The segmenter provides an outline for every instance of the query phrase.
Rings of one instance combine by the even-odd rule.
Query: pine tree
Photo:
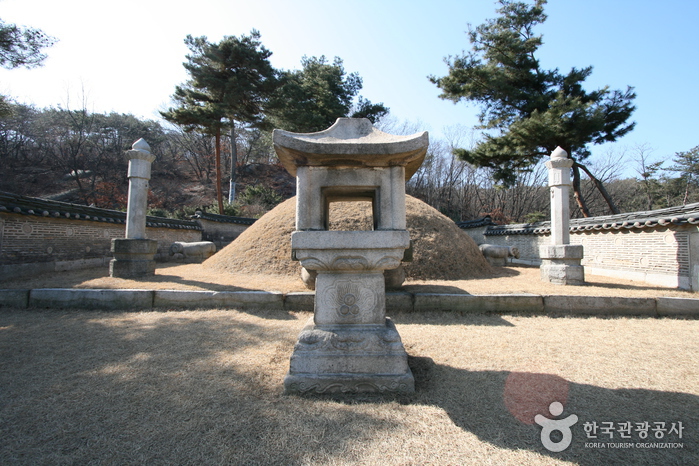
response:
[[[178,106],[161,113],[164,118],[183,127],[187,131],[198,130],[215,137],[216,185],[219,211],[223,213],[223,196],[221,182],[221,138],[224,130],[230,130],[232,142],[231,193],[234,193],[236,159],[235,128],[236,122],[253,125],[261,124],[263,120],[263,106],[276,87],[276,71],[268,61],[272,53],[261,44],[259,31],[252,30],[249,36],[227,36],[218,43],[210,43],[205,36],[196,38],[187,35],[185,42],[191,52],[183,65],[190,75],[190,79],[182,85],[176,87],[173,99]]]
[[[679,173],[681,179],[685,185],[683,200],[683,206],[688,203],[692,188],[696,189],[699,184],[699,145],[688,151],[680,152],[676,153],[673,159],[674,165],[667,170]]]
[[[312,132],[327,129],[340,117],[368,118],[374,123],[389,112],[382,103],[374,104],[359,95],[357,103],[353,104],[354,99],[362,88],[362,78],[356,73],[346,73],[342,60],[337,56],[331,64],[325,57],[302,57],[302,70],[285,71],[281,74],[279,87],[268,107],[271,120],[275,126],[294,132]]]
[[[575,198],[584,216],[590,215],[580,190],[580,169],[588,175],[604,197],[613,213],[618,213],[618,209],[602,184],[583,163],[591,155],[587,145],[614,141],[631,131],[636,123],[627,122],[635,108],[632,104],[635,94],[630,86],[626,91],[610,90],[606,87],[590,92],[583,90],[583,84],[592,72],[592,67],[571,69],[567,74],[561,74],[558,69],[543,70],[535,54],[542,43],[542,36],[534,34],[534,28],[545,21],[544,7],[546,0],[535,0],[534,5],[508,0],[500,0],[499,16],[468,31],[473,51],[462,56],[446,58],[450,73],[441,79],[433,76],[429,79],[442,90],[441,98],[456,102],[463,100],[475,102],[481,105],[479,120],[485,132],[484,140],[471,150],[457,149],[454,154],[473,165],[492,169],[495,180],[508,187],[514,182],[517,172],[529,169],[558,146],[563,147],[574,161],[573,170],[573,188]]]

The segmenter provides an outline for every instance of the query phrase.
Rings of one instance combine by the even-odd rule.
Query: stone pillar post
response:
[[[541,279],[555,284],[580,285],[584,283],[584,269],[580,264],[583,257],[583,245],[570,245],[569,224],[570,211],[569,206],[569,193],[571,184],[570,171],[574,161],[568,157],[566,151],[559,147],[551,154],[551,160],[545,163],[549,171],[549,183],[551,194],[551,244],[540,246],[541,268]]]
[[[125,236],[128,239],[146,239],[146,219],[147,199],[149,187],[149,181],[151,177],[151,164],[155,160],[155,156],[150,153],[150,148],[146,141],[141,138],[132,145],[132,150],[126,151],[126,157],[129,161],[128,172],[129,183],[127,213],[126,229]]]
[[[151,165],[155,158],[150,152],[150,148],[146,141],[141,138],[132,145],[132,149],[126,152],[126,157],[129,162],[128,173],[129,183],[126,226],[124,239],[113,239],[111,248],[114,258],[110,262],[110,277],[129,278],[154,274],[155,266],[154,256],[157,250],[157,241],[146,239],[146,218],[147,200],[151,170]]]

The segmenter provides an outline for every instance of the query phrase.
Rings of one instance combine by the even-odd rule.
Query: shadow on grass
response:
[[[498,314],[490,313],[467,313],[460,311],[435,311],[413,312],[395,312],[389,312],[390,318],[397,324],[402,325],[407,324],[436,325],[447,326],[451,325],[468,326],[497,326],[514,327],[515,325]]]
[[[457,426],[498,447],[514,450],[523,449],[582,465],[613,464],[699,464],[699,437],[696,427],[699,423],[699,397],[690,394],[640,389],[609,389],[592,385],[572,383],[556,375],[519,372],[489,371],[469,371],[435,364],[430,357],[410,357],[409,363],[416,380],[416,392],[413,403],[441,406]],[[564,419],[573,414],[579,418],[572,428],[572,443],[562,452],[552,452],[543,447],[541,439],[542,428],[533,421],[536,413],[551,419]],[[654,442],[683,444],[683,448],[643,448],[636,445]],[[564,405],[564,412],[556,418],[547,410],[554,400]],[[667,430],[662,438],[656,438],[653,429],[656,422],[664,422]],[[587,423],[597,423],[596,438],[589,438],[583,426]],[[629,438],[621,438],[620,423],[632,422]],[[648,422],[651,426],[645,439],[641,437],[636,424]],[[669,433],[673,423],[685,426],[682,438],[676,433]],[[613,423],[612,437],[600,429],[611,425],[603,423]],[[556,443],[563,438],[554,430],[550,439]]]
[[[502,277],[515,277],[522,274],[519,271],[508,267],[492,266],[494,273],[493,278]],[[539,268],[534,266],[528,266],[517,264],[516,267],[527,268]]]
[[[669,287],[663,287],[647,285],[616,284],[596,281],[594,277],[586,276],[586,282],[582,285],[577,285],[583,287],[589,287],[610,289],[627,290],[634,290],[657,291],[660,293],[669,291]],[[692,297],[689,293],[687,297]]]
[[[215,283],[186,279],[178,276],[172,275],[159,274],[154,277],[140,279],[144,284],[146,288],[149,283],[172,283],[198,287],[205,291],[267,291],[260,288],[248,288],[231,285],[224,285]]]
[[[314,464],[340,454],[356,442],[370,442],[375,431],[389,432],[398,427],[393,421],[377,418],[373,413],[344,409],[336,403],[282,396],[282,380],[288,368],[289,357],[306,314],[295,324],[258,315],[224,312],[174,312],[16,311],[0,309],[0,409],[0,464],[75,464],[98,463],[131,464]]]
[[[162,464],[280,464],[291,465],[362,461],[362,451],[352,454],[353,449],[391,435],[411,435],[409,420],[398,415],[396,405],[374,400],[337,402],[333,400],[282,396],[282,382],[292,348],[308,314],[298,315],[296,322],[273,319],[265,313],[247,314],[232,312],[136,312],[22,311],[0,310],[0,463],[49,464],[69,463]],[[612,390],[597,386],[572,383],[554,375],[482,371],[468,371],[436,364],[429,358],[412,357],[409,362],[416,378],[417,392],[401,403],[442,407],[454,425],[501,449],[530,451],[579,464],[699,464],[696,427],[699,423],[699,397],[680,393],[636,389]],[[633,449],[619,450],[586,448],[583,424],[587,422],[684,422],[683,450]],[[540,427],[527,421],[554,399],[565,404],[563,416],[578,415],[571,446],[560,454],[547,451],[540,442]]]

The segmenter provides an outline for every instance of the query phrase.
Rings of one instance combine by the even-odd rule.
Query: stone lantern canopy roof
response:
[[[428,147],[428,133],[424,132],[406,136],[391,135],[375,129],[369,119],[340,118],[328,129],[313,133],[296,133],[275,129],[273,133],[274,146],[282,164],[292,176],[296,176],[296,169],[300,166],[347,167],[366,168],[401,166],[405,166],[405,179],[408,180],[417,170],[423,161]]]

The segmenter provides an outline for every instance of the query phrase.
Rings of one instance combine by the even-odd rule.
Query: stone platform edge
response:
[[[114,289],[71,289],[46,288],[29,290],[13,289],[0,289],[0,307],[10,307],[23,309],[50,308],[68,308],[102,310],[192,309],[213,308],[258,309],[276,309],[288,311],[313,311],[314,292],[312,292],[216,291]],[[498,313],[599,315],[664,317],[669,316],[699,316],[699,299],[670,297],[639,298],[556,295],[508,294],[480,295],[437,293],[386,292],[386,313],[396,312],[451,311],[473,313]]]

